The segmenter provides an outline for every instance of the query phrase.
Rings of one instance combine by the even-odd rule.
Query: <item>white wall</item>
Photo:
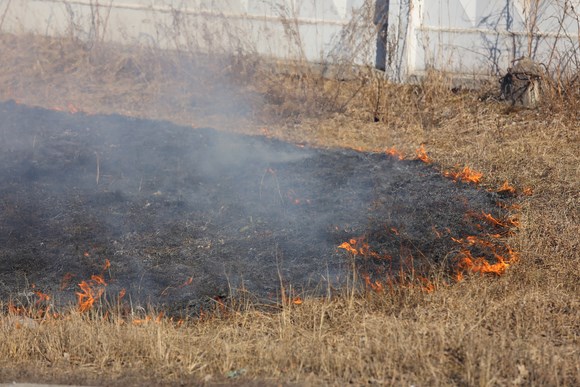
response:
[[[30,0],[0,0],[0,30],[15,33],[32,33],[51,36],[70,35],[88,42],[101,41],[144,45],[173,49],[235,51],[243,49],[274,58],[301,59],[316,62],[347,60],[357,64],[373,65],[375,54],[375,28],[372,22],[373,0]],[[410,76],[424,74],[430,67],[466,75],[503,73],[514,59],[527,54],[551,67],[569,71],[578,67],[579,49],[580,0],[540,0],[536,19],[530,6],[536,0],[390,0],[388,77],[401,81]]]
[[[578,71],[580,56],[579,40],[580,10],[580,0],[392,0],[391,5],[398,4],[406,14],[399,23],[403,23],[406,34],[405,48],[397,48],[401,54],[397,59],[402,63],[401,72],[409,74],[422,74],[430,68],[442,69],[458,74],[491,74],[504,73],[514,59],[524,56],[528,56],[556,71]],[[397,29],[395,23],[392,28]]]
[[[350,22],[354,9],[360,8],[365,0],[329,0],[323,1],[301,0],[100,0],[0,0],[0,15],[6,12],[0,28],[4,31],[55,36],[71,34],[88,42],[94,39],[132,44],[153,45],[162,48],[229,50],[245,47],[267,56],[315,61],[323,61],[334,48],[343,28]]]

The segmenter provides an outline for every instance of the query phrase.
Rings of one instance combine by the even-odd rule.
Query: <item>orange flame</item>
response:
[[[498,193],[509,194],[515,194],[516,190],[514,187],[509,184],[507,180],[505,180],[505,181],[501,187],[497,190]]]
[[[416,154],[417,158],[425,163],[431,163],[432,161],[427,154],[424,145],[422,144],[419,149],[416,150]]]
[[[351,239],[347,242],[344,242],[337,247],[346,250],[350,253],[354,255],[358,255],[366,257],[381,258],[390,259],[390,256],[381,256],[378,252],[372,251],[368,243],[364,242],[364,237],[360,237],[356,239]]]
[[[83,281],[78,284],[82,292],[78,292],[76,293],[78,301],[79,308],[82,313],[92,308],[94,304],[102,295],[104,289],[98,288],[100,289],[94,289],[87,281]]]
[[[451,178],[455,181],[459,181],[475,183],[479,183],[484,175],[480,172],[475,171],[466,166],[465,166],[462,171],[458,172],[444,172],[444,176]]]
[[[432,282],[427,278],[424,277],[420,277],[418,278],[421,283],[421,290],[422,290],[427,293],[432,293],[436,288],[434,283]]]
[[[107,284],[102,276],[96,275],[92,275],[90,280],[81,282],[77,285],[81,288],[81,292],[76,292],[80,312],[84,312],[92,308],[95,302],[100,299],[104,292],[104,288]]]
[[[482,239],[475,236],[469,236],[465,238],[466,242],[467,243],[471,245],[476,245],[493,248],[494,244],[488,241]]]
[[[507,246],[507,253],[508,257],[509,257],[507,261],[510,263],[513,263],[518,261],[519,259],[519,254],[511,248],[512,247]]]
[[[459,270],[453,274],[457,282],[462,280],[464,271],[476,273],[490,273],[498,275],[502,275],[512,263],[516,262],[519,255],[508,246],[501,246],[496,244],[493,240],[502,236],[499,234],[486,234],[486,239],[476,236],[469,236],[458,239],[451,237],[453,241],[463,246],[457,257],[458,259],[457,266]],[[481,251],[486,251],[495,258],[496,263],[490,263],[486,257],[474,257],[469,249],[474,246],[478,247]],[[483,214],[485,219],[493,225],[504,225],[504,223],[499,221],[489,214]]]
[[[38,298],[35,304],[37,305],[43,302],[49,301],[51,299],[50,295],[49,295],[38,290],[34,290],[35,295],[38,297]]]
[[[382,283],[380,281],[376,280],[372,282],[369,275],[365,274],[363,277],[366,287],[371,289],[376,292],[379,293],[384,291],[384,287]]]
[[[520,227],[520,223],[518,219],[515,217],[511,217],[513,218],[510,218],[506,221],[508,222],[510,226],[516,227]]]
[[[519,220],[515,217],[509,218],[503,221],[501,221],[495,218],[490,214],[486,214],[486,213],[482,211],[482,213],[481,218],[486,221],[490,224],[498,227],[507,228],[513,227],[517,227],[521,226]]]
[[[356,242],[355,240],[355,243],[351,244],[350,242],[344,242],[340,245],[337,247],[339,248],[347,250],[350,253],[354,255],[358,255],[358,250],[352,246],[357,243]],[[353,241],[352,239],[351,241]]]
[[[478,183],[480,182],[482,177],[483,177],[483,173],[476,171],[473,170],[466,166],[465,166],[463,170],[461,172],[459,176],[459,177],[462,181],[469,182]]]
[[[25,313],[26,313],[26,309],[22,307],[14,305],[12,301],[10,301],[8,305],[8,310],[10,314],[15,315],[21,315]]]
[[[492,216],[491,214],[487,214],[484,212],[482,212],[483,218],[485,220],[489,223],[496,226],[501,227],[508,227],[508,226]]]
[[[98,275],[92,275],[91,278],[91,280],[95,282],[95,284],[97,284],[101,285],[106,286],[107,284],[102,276]]]
[[[469,250],[462,250],[461,253],[461,259],[458,265],[462,268],[475,273],[490,273],[500,275],[504,273],[510,264],[505,261],[502,256],[496,255],[497,262],[494,264],[490,264],[485,258],[481,257],[474,258]]]
[[[133,325],[142,325],[148,323],[150,320],[151,322],[151,316],[147,316],[143,319],[133,319],[132,322]]]
[[[403,154],[393,147],[385,149],[385,153],[388,155],[394,157],[400,160],[403,160],[404,158]]]

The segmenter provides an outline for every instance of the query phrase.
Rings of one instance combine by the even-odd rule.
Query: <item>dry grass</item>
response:
[[[498,188],[506,179],[520,189],[532,188],[532,196],[521,196],[520,229],[508,242],[520,252],[521,259],[502,277],[473,276],[453,286],[442,286],[430,295],[414,289],[398,289],[386,294],[365,294],[327,299],[308,299],[301,305],[282,305],[273,313],[249,304],[209,318],[180,325],[164,320],[135,325],[128,319],[70,312],[64,318],[33,321],[5,314],[0,317],[0,379],[112,384],[243,383],[325,384],[504,385],[580,385],[580,236],[580,101],[574,84],[565,98],[555,92],[538,110],[517,110],[493,101],[478,101],[479,93],[466,91],[451,92],[445,76],[434,74],[418,85],[392,85],[368,71],[348,81],[325,80],[306,70],[284,75],[239,58],[230,59],[206,73],[205,60],[143,52],[102,47],[89,52],[70,42],[1,36],[0,97],[46,107],[74,105],[81,110],[102,113],[116,112],[198,126],[213,126],[226,130],[273,135],[282,139],[325,147],[344,146],[378,151],[393,146],[410,156],[419,145],[424,143],[430,155],[444,170],[467,165],[484,173],[483,187]],[[242,110],[241,101],[250,101]]]

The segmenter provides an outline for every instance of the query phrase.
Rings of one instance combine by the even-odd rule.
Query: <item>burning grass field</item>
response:
[[[234,58],[209,66],[214,59],[98,46],[89,50],[73,41],[1,36],[0,95],[2,102],[3,170],[25,169],[2,182],[2,314],[0,318],[0,382],[22,381],[112,385],[253,384],[574,385],[580,384],[579,194],[579,85],[570,84],[565,96],[546,89],[546,100],[538,110],[520,110],[481,96],[483,92],[452,89],[445,75],[433,74],[417,85],[391,85],[369,70],[340,82],[322,78],[313,70],[277,71],[250,58]],[[195,270],[184,257],[204,252],[206,232],[234,227],[238,239],[224,239],[224,259],[237,256],[230,246],[250,243],[239,235],[259,235],[265,256],[285,236],[292,236],[280,249],[288,257],[305,245],[302,268],[311,273],[312,255],[331,255],[357,267],[343,287],[300,294],[279,265],[257,286],[228,300],[233,284],[214,282],[205,264]],[[191,143],[208,160],[216,151],[212,146],[220,136],[261,145],[250,149],[250,169],[236,170],[236,162],[222,165],[184,158]],[[140,272],[153,273],[156,295],[166,291],[178,305],[195,298],[190,285],[208,291],[203,308],[181,315],[164,303],[140,303],[137,299]],[[244,224],[222,222],[235,204],[210,182],[223,175],[226,191],[258,189],[258,202],[246,201],[250,208],[264,206]],[[408,255],[432,264],[418,273],[399,261],[395,274],[376,271],[387,254]],[[254,159],[266,150],[289,163],[273,166]],[[133,161],[130,149],[171,149],[168,161],[153,150]],[[205,127],[219,128],[221,132],[203,130],[204,141],[182,141]],[[38,143],[37,154],[18,153],[20,143]],[[403,221],[426,214],[433,217],[402,230]],[[252,270],[254,284],[268,268],[267,259]],[[391,200],[402,186],[413,187],[399,202]],[[214,188],[187,202],[200,188],[191,181]],[[185,167],[202,164],[207,177]],[[67,195],[76,197],[74,209],[65,204]],[[97,139],[104,129],[115,142]],[[197,222],[188,223],[185,214],[197,213]],[[316,245],[322,229],[327,246]],[[327,192],[326,181],[335,182],[334,192]],[[110,225],[119,213],[127,220]],[[246,179],[263,171],[256,183]],[[37,222],[23,223],[23,213]],[[327,223],[328,211],[339,217]],[[67,189],[69,180],[77,182],[72,191]],[[6,263],[19,268],[11,275]],[[70,297],[69,307],[57,303]],[[65,238],[54,230],[68,229]],[[261,296],[274,293],[268,302]]]

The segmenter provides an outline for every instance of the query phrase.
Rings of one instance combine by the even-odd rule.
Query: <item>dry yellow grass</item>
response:
[[[74,105],[83,111],[103,113],[113,112],[248,133],[268,133],[282,139],[325,147],[344,146],[378,151],[393,146],[410,156],[421,143],[442,169],[469,166],[484,173],[483,187],[498,188],[506,179],[520,189],[531,188],[533,195],[520,197],[520,229],[508,242],[520,252],[520,259],[503,277],[473,276],[453,286],[442,286],[432,294],[406,288],[383,294],[348,295],[331,299],[306,299],[302,305],[282,305],[273,313],[249,304],[218,316],[179,325],[165,320],[137,325],[127,320],[69,312],[66,318],[31,321],[4,313],[0,317],[0,381],[18,380],[109,384],[193,384],[198,383],[297,384],[496,385],[580,385],[580,213],[580,101],[577,93],[566,101],[554,96],[537,110],[516,110],[494,101],[478,101],[478,92],[450,92],[445,77],[436,74],[418,85],[390,85],[370,72],[347,82],[323,80],[310,71],[285,75],[234,62],[236,72],[226,66],[206,77],[197,77],[185,58],[107,48],[87,52],[73,42],[1,36],[0,98],[48,107]],[[219,110],[191,104],[201,94],[212,95]],[[226,77],[238,86],[221,93],[223,86],[215,81]],[[236,101],[250,101],[248,110],[236,110]]]

